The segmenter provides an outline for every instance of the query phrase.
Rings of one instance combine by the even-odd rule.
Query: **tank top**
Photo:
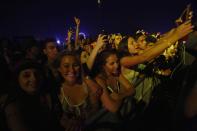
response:
[[[110,93],[116,92],[117,93],[121,92],[120,91],[120,84],[118,80],[116,83],[117,89],[117,91],[114,91],[114,90],[111,86],[107,85],[107,88]]]
[[[71,104],[68,98],[68,97],[65,96],[63,89],[63,87],[61,87],[61,92],[63,99],[62,103],[62,107],[63,111],[74,117],[80,117],[85,115],[87,113],[85,113],[87,110],[87,108],[89,104],[88,95],[83,99],[80,103],[76,104]],[[86,84],[84,82],[82,86],[84,90],[84,91],[88,94],[88,89]]]

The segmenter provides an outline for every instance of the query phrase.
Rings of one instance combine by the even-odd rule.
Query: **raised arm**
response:
[[[96,45],[92,51],[86,63],[90,71],[92,69],[95,59],[99,51],[104,44],[105,44],[106,40],[104,37],[106,36],[104,35],[99,35],[97,40]]]
[[[69,29],[67,33],[67,38],[68,50],[71,51],[72,51],[71,42],[71,37],[73,33],[71,29]]]
[[[77,49],[79,45],[78,46],[79,33],[80,19],[76,17],[74,17],[75,22],[76,26],[75,39],[75,49]]]
[[[177,41],[184,37],[193,31],[194,26],[191,23],[191,21],[187,21],[176,28],[172,29],[164,35],[163,36],[160,40],[157,41],[155,45],[151,47],[143,53],[139,55],[135,56],[128,56],[121,58],[121,65],[125,67],[130,68],[135,65],[149,61],[159,55],[167,48],[173,44]]]

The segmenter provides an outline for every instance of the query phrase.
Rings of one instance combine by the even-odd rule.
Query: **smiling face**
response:
[[[18,79],[19,84],[22,89],[23,90],[27,93],[29,94],[33,94],[37,91],[39,86],[38,87],[39,82],[39,78],[36,69],[35,69],[29,68],[31,69],[26,69],[22,70],[19,74]]]
[[[112,54],[108,57],[107,57],[105,61],[106,61],[105,65],[103,67],[105,71],[108,75],[117,76],[119,75],[119,62],[118,58],[116,54]]]
[[[80,75],[80,64],[76,57],[71,55],[66,55],[68,56],[63,56],[60,62],[60,66],[59,69],[58,69],[61,75],[67,83],[72,84],[76,83],[77,82]]]

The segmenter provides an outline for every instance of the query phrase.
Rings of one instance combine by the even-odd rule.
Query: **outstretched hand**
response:
[[[193,12],[191,8],[191,4],[188,4],[186,8],[184,9],[179,18],[175,20],[175,22],[177,26],[187,21],[192,19],[193,15]]]
[[[193,31],[194,26],[192,25],[191,20],[189,20],[180,25],[176,28],[175,27],[174,34],[176,38],[177,36],[177,40],[178,40],[186,36]]]
[[[161,38],[164,38],[166,41],[166,39],[169,40],[171,40],[169,39],[174,40],[170,42],[174,42],[179,40],[183,38],[193,31],[194,26],[191,24],[191,20],[189,20],[185,22],[175,28],[171,29],[168,33],[164,34]]]
[[[175,20],[175,22],[177,26],[187,21],[184,21],[182,17],[179,17],[179,18]],[[187,15],[185,19],[186,20],[192,20],[193,16],[193,11],[190,11]]]

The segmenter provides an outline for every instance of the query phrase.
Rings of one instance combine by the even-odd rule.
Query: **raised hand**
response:
[[[107,41],[106,36],[107,35],[102,35],[100,33],[97,39],[96,44],[91,53],[90,54],[90,55],[86,63],[87,63],[88,68],[91,70],[92,68],[97,55],[102,48],[106,42]]]
[[[68,38],[72,38],[71,37],[73,33],[72,29],[69,29],[67,33]]]
[[[76,25],[80,25],[80,19],[76,17],[74,17],[74,18]]]
[[[107,40],[106,35],[102,35],[100,33],[97,39],[96,46],[100,48],[105,44]]]
[[[165,41],[168,40],[166,41],[170,40],[171,43],[172,41],[172,43],[177,41],[178,40],[182,39],[183,38],[193,31],[194,26],[191,24],[191,20],[189,20],[185,22],[175,28],[171,29],[170,31],[160,37]]]

